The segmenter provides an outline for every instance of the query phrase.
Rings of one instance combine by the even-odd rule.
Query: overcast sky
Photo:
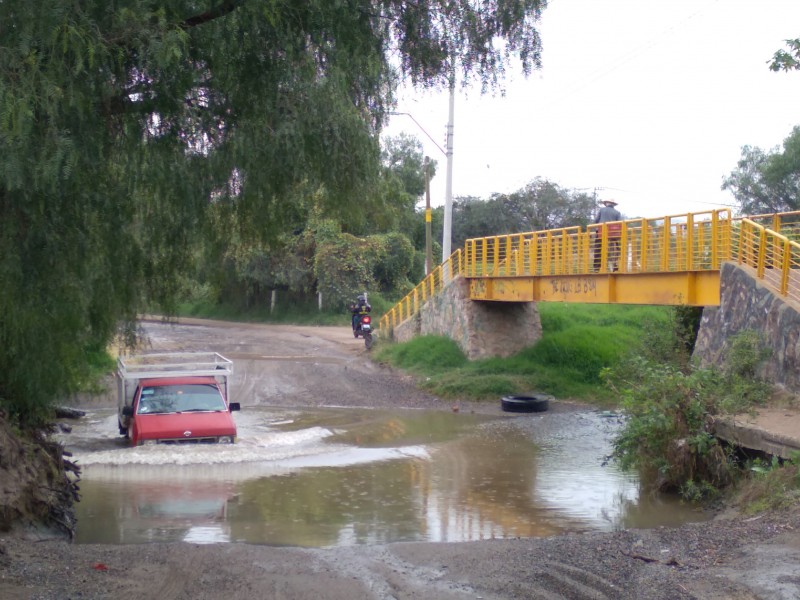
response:
[[[774,73],[767,63],[778,49],[786,49],[785,39],[800,37],[800,0],[550,0],[539,27],[543,42],[543,68],[525,79],[520,72],[508,73],[505,97],[481,96],[478,88],[455,93],[453,196],[489,197],[493,193],[511,193],[539,176],[568,189],[597,189],[598,199],[616,199],[624,216],[634,217],[705,211],[735,203],[730,193],[719,190],[724,177],[734,170],[744,144],[770,150],[781,145],[794,126],[800,125],[800,71]],[[396,136],[402,131],[421,139],[426,153],[438,161],[438,173],[431,185],[433,206],[445,204],[446,158],[423,130],[444,148],[449,94],[401,92],[397,111],[412,114],[393,116],[383,135]]]

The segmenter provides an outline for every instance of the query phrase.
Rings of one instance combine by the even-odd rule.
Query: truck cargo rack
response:
[[[233,372],[233,361],[215,352],[173,352],[171,353],[155,353],[119,357],[117,362],[118,398],[119,409],[132,403],[134,393],[141,379],[154,379],[176,377],[198,377],[205,376],[214,377],[223,388],[224,400],[229,403],[229,379]]]
[[[118,358],[118,376],[122,379],[141,379],[171,377],[202,376],[230,376],[233,372],[233,361],[215,352],[180,352],[178,353],[164,353],[144,354]]]

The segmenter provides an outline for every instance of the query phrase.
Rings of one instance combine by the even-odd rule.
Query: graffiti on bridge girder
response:
[[[557,278],[549,280],[553,294],[576,294],[597,295],[596,281],[592,278],[578,279],[568,278],[570,279],[562,279]]]

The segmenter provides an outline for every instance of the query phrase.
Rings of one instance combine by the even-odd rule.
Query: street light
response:
[[[389,115],[403,115],[408,116],[445,156],[447,160],[445,203],[442,248],[442,264],[448,259],[451,253],[452,229],[452,193],[453,159],[454,99],[454,86],[451,84],[449,102],[449,115],[446,133],[446,150],[440,146],[409,112],[390,112]],[[426,223],[430,223],[430,210],[429,203],[426,212]]]
[[[390,112],[387,114],[394,116],[400,116],[398,115],[408,116],[417,126],[443,154],[447,157],[447,152],[443,149],[412,115],[411,113],[405,112]]]

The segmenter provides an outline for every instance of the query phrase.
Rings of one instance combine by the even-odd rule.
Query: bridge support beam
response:
[[[715,271],[690,271],[686,272],[664,272],[625,274],[610,273],[606,274],[556,275],[470,278],[470,297],[474,300],[519,301],[544,301],[590,303],[646,304],[710,306],[719,304],[719,273]]]

